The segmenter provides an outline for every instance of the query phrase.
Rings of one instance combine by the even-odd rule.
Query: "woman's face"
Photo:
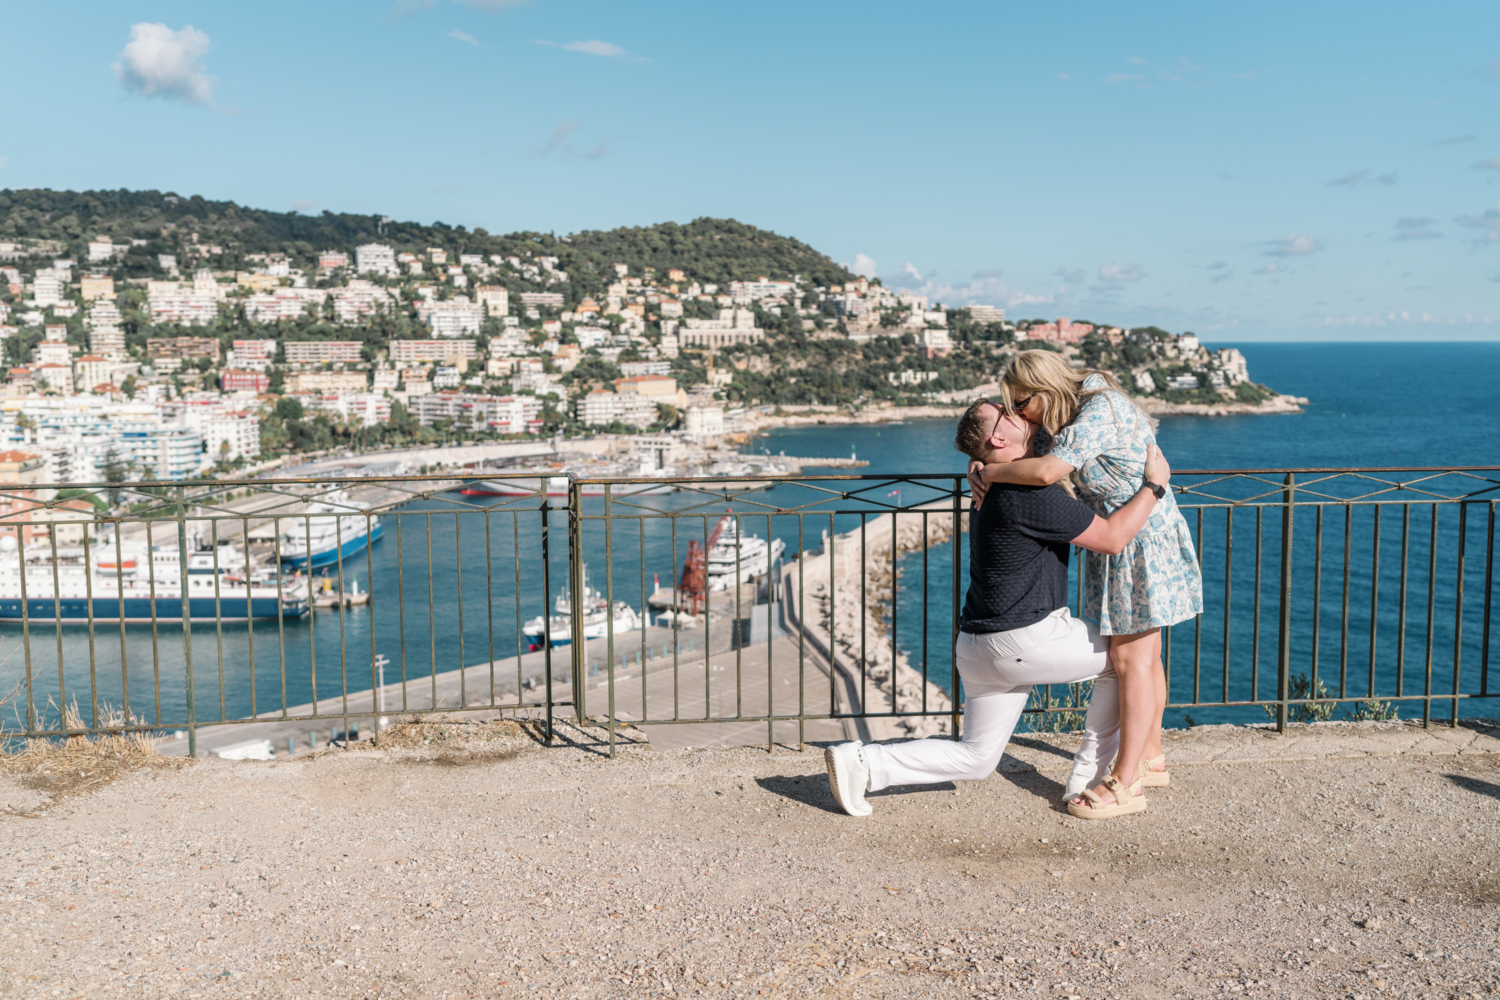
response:
[[[1011,412],[1035,425],[1040,423],[1042,405],[1037,398],[1037,394],[1019,391],[1011,386],[1010,393],[1012,403]]]

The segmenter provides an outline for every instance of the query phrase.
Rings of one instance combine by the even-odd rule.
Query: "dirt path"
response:
[[[1500,742],[1494,729],[1328,724],[1277,736],[1267,730],[1215,727],[1171,734],[1174,787],[1153,792],[1149,813],[1115,824],[1073,822],[1055,802],[1069,752],[1065,739],[1022,738],[989,780],[877,795],[873,818],[856,821],[832,810],[819,754],[743,748],[653,751],[635,745],[608,762],[584,732],[567,748],[541,749],[512,725],[426,727],[380,752],[353,750],[275,764],[216,761],[129,776],[69,798],[14,772],[0,777],[5,860],[0,880],[0,995],[44,997],[840,997],[1470,997],[1500,988]]]

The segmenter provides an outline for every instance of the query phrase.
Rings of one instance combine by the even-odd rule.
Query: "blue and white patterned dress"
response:
[[[1201,574],[1188,527],[1170,491],[1157,503],[1145,526],[1118,556],[1085,552],[1082,618],[1098,622],[1102,635],[1134,634],[1188,620],[1203,611]],[[1078,497],[1101,516],[1107,516],[1134,497],[1142,485],[1148,445],[1156,442],[1148,419],[1119,392],[1101,391],[1085,401],[1074,421],[1060,430],[1051,443],[1049,453],[1077,469]],[[1101,376],[1092,375],[1084,382],[1084,390],[1103,389],[1106,384]]]

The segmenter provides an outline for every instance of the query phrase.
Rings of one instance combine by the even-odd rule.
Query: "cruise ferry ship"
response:
[[[58,547],[55,552],[49,543],[33,545],[18,554],[14,536],[0,536],[0,622],[52,623],[181,621],[185,602],[192,621],[231,621],[264,618],[300,618],[310,612],[306,578],[286,576],[279,583],[269,569],[247,569],[243,556],[231,546],[220,547],[216,557],[213,550],[189,553],[187,568],[188,601],[183,601],[181,564],[178,549],[156,546],[149,550],[140,543],[123,544],[117,563],[114,544],[103,542],[88,555],[82,547]]]
[[[331,565],[356,555],[383,536],[383,529],[378,516],[350,513],[352,505],[342,493],[336,493],[310,504],[303,513],[280,517],[282,529],[279,542],[279,554],[282,562],[298,568],[307,567],[313,569]]]

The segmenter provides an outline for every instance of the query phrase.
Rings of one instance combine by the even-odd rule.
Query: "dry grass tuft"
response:
[[[482,721],[445,721],[423,722],[414,720],[396,723],[380,733],[380,745],[382,749],[436,747],[481,743],[529,741],[537,738],[533,729],[541,728],[534,724],[501,719]]]
[[[121,728],[92,736],[78,735],[61,740],[27,739],[18,752],[0,752],[0,772],[14,776],[22,787],[50,796],[49,807],[64,798],[95,790],[112,782],[131,770],[180,766],[185,761],[156,754],[153,735],[144,731],[125,731],[124,727],[143,724],[144,720],[127,718],[124,713],[112,706],[101,706],[100,729]],[[76,730],[87,727],[75,702],[63,710],[63,728]]]

